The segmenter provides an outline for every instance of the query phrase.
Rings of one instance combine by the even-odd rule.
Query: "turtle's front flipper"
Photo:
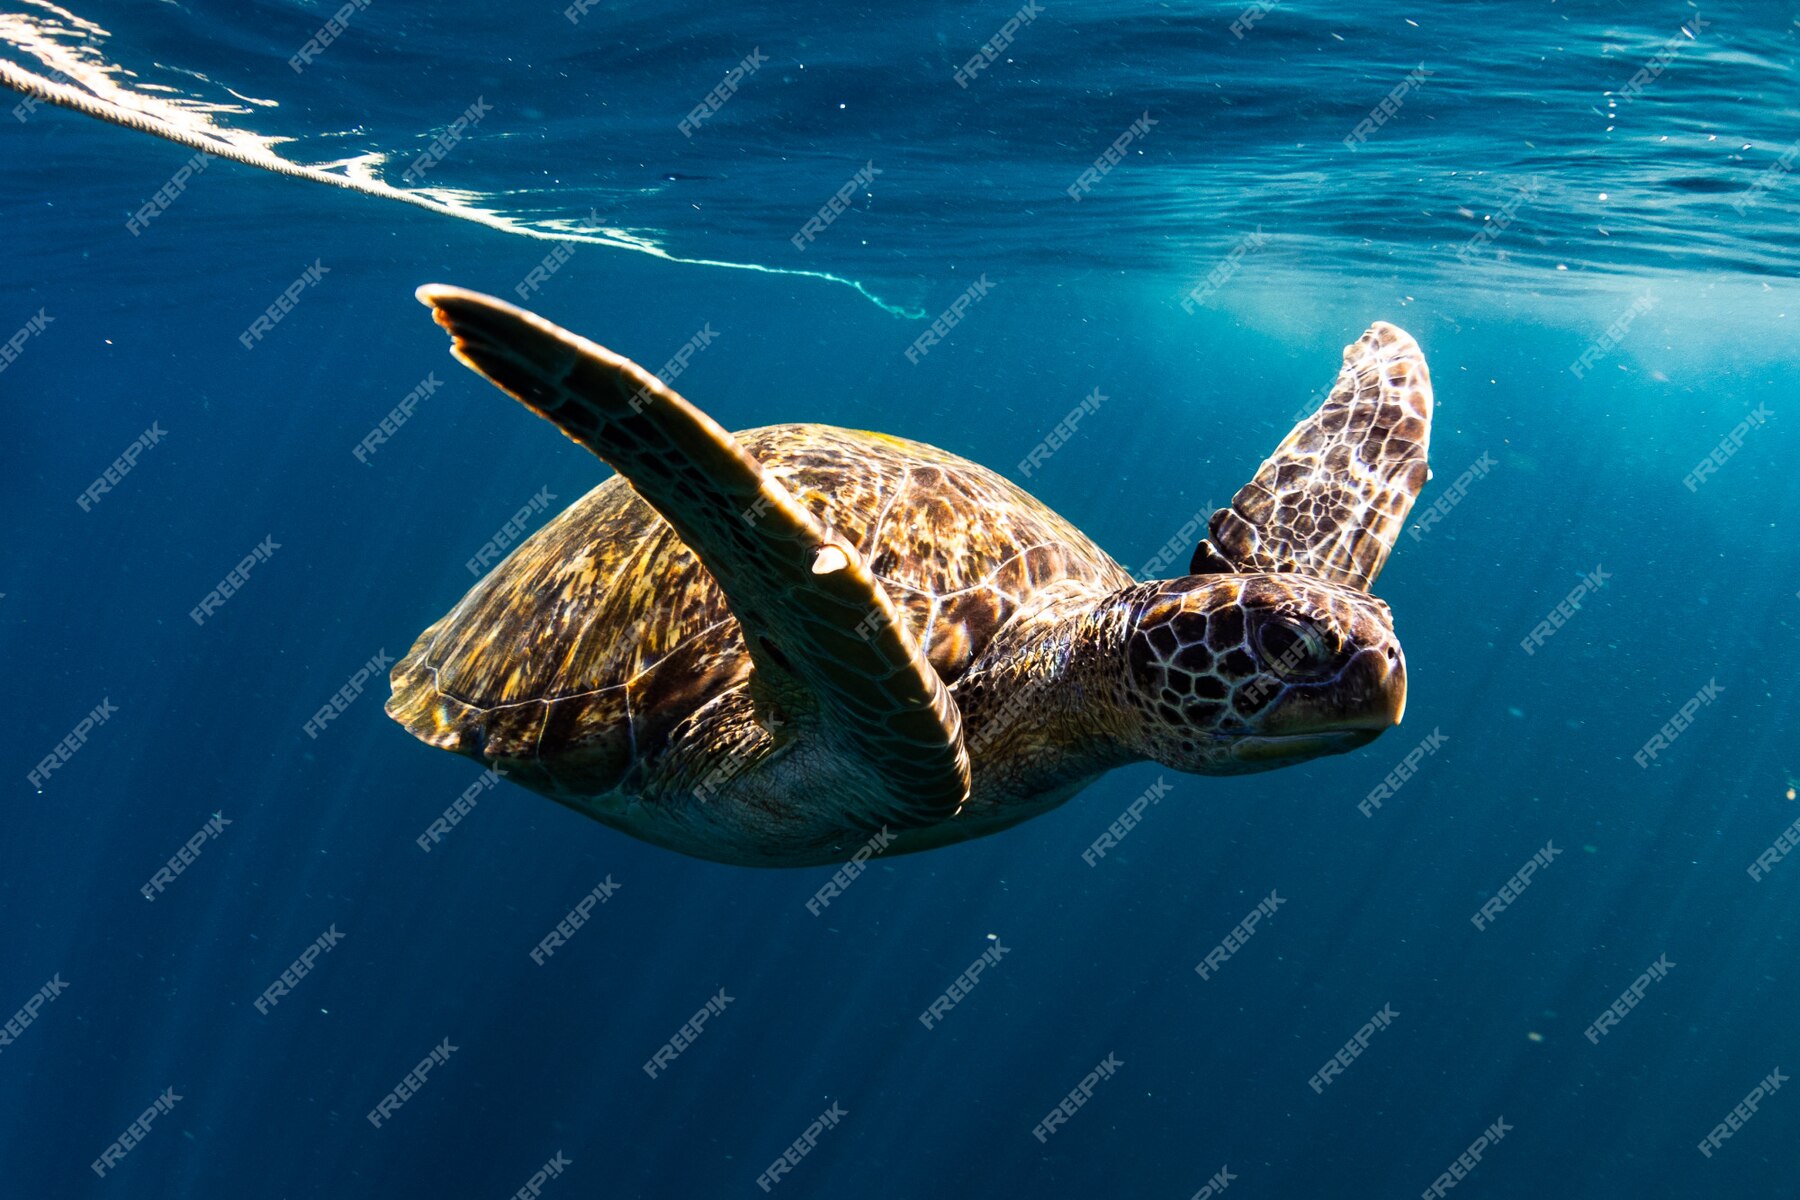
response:
[[[1298,571],[1367,591],[1381,570],[1426,478],[1433,403],[1431,384],[1423,355],[1414,338],[1393,325],[1377,322],[1347,349],[1337,381],[1322,407],[1295,427],[1227,507],[1213,513],[1209,533],[1194,555],[1191,573]]]
[[[430,284],[416,293],[455,339],[454,355],[615,468],[674,529],[716,580],[740,623],[755,666],[754,690],[778,740],[792,732],[828,739],[838,752],[866,766],[871,797],[841,797],[872,826],[917,827],[952,817],[968,796],[969,768],[955,703],[898,618],[896,610],[853,546],[834,536],[720,426],[637,364],[503,301],[457,288]]]

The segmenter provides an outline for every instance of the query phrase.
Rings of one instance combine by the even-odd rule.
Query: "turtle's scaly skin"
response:
[[[695,856],[751,866],[801,866],[843,861],[865,843],[896,854],[986,835],[1055,807],[1110,769],[1147,758],[1181,772],[1220,775],[1266,770],[1363,746],[1399,721],[1405,707],[1406,669],[1387,606],[1368,592],[1425,477],[1432,399],[1422,353],[1405,331],[1378,321],[1350,346],[1327,402],[1299,423],[1211,526],[1184,578],[1137,583],[1077,529],[999,475],[927,445],[814,425],[775,426],[734,437],[635,363],[512,305],[466,290],[431,284],[417,293],[453,337],[453,354],[621,472],[527,541],[424,635],[394,671],[388,711],[421,740],[491,763],[527,786],[641,839]]]
[[[667,523],[615,475],[533,535],[420,638],[394,671],[389,713],[426,743],[498,763],[515,780],[614,826],[691,853],[707,853],[659,824],[673,820],[721,753],[753,758],[769,749],[747,694],[752,662],[721,589]],[[1034,601],[1085,611],[1133,581],[1130,575],[1074,526],[1002,476],[934,447],[892,436],[792,423],[734,435],[805,506],[864,555],[937,673],[953,686],[980,657],[997,630]],[[964,735],[972,746],[982,745],[983,712],[963,706]],[[971,809],[991,807],[978,786]]]

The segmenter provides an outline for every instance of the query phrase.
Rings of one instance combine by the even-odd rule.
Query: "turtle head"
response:
[[[1137,588],[1126,645],[1127,691],[1140,719],[1137,750],[1173,769],[1202,774],[1237,774],[1266,770],[1364,746],[1401,719],[1406,697],[1405,665],[1387,605],[1360,589],[1294,573],[1193,575]]]
[[[1410,334],[1378,321],[1345,350],[1338,379],[1317,409],[1302,418],[1227,505],[1213,513],[1185,577],[1134,589],[1126,653],[1129,696],[1140,720],[1133,749],[1177,770],[1230,775],[1262,770],[1361,747],[1400,720],[1406,699],[1405,666],[1387,605],[1369,594],[1426,480],[1434,398],[1423,353]]]

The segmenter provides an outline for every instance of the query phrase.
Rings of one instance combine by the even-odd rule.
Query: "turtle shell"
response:
[[[620,788],[634,765],[654,756],[676,725],[721,693],[747,681],[753,665],[721,589],[669,525],[616,475],[594,489],[530,537],[422,635],[393,671],[389,713],[426,743],[483,758],[529,764],[532,785],[573,795],[598,795]],[[858,547],[943,680],[954,685],[1018,608],[1047,586],[1067,579],[1105,592],[1132,583],[1130,575],[1067,520],[997,473],[931,446],[884,435],[809,424],[788,424],[737,433],[736,439],[837,535]]]

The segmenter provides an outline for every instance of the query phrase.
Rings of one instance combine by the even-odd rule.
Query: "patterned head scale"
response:
[[[1355,589],[1294,574],[1200,576],[1142,585],[1131,598],[1134,628],[1127,642],[1128,695],[1144,720],[1142,748],[1154,758],[1178,769],[1211,774],[1230,774],[1267,769],[1314,756],[1355,749],[1398,722],[1405,704],[1405,664],[1385,603]]]

